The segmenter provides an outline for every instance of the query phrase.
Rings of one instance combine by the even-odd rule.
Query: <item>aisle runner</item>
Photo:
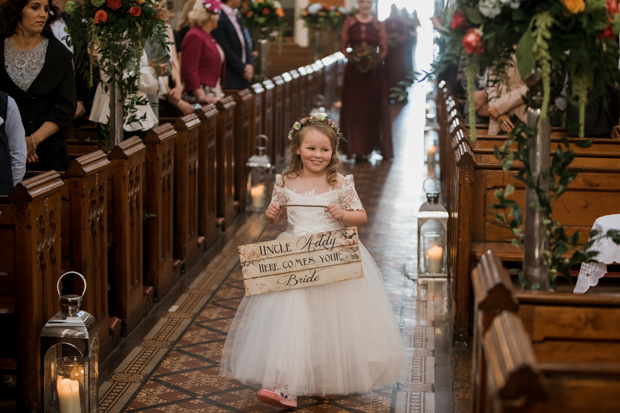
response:
[[[244,294],[242,278],[236,246],[253,242],[261,229],[259,215],[254,215],[236,234],[170,310],[100,388],[100,413],[114,413],[123,411],[170,412],[267,412],[279,410],[258,402],[255,389],[246,387],[235,381],[219,377],[219,363],[226,334]],[[413,368],[405,382],[391,388],[359,395],[330,397],[300,397],[297,412],[434,412],[434,350],[433,311],[434,301],[441,299],[439,290],[436,298],[433,283],[418,285],[402,275],[404,252],[392,248],[389,254],[375,244],[381,241],[381,231],[372,230],[373,224],[366,231],[379,235],[367,245],[370,251],[377,251],[375,257],[384,275],[386,286],[396,313],[400,316],[401,327]],[[355,171],[358,188],[364,188],[362,199],[375,201],[366,206],[371,220],[377,215],[374,210],[383,186],[389,170],[388,166]],[[271,227],[266,233],[264,239],[273,239],[282,230]],[[405,239],[393,240],[405,244]],[[391,256],[395,252],[399,258]]]

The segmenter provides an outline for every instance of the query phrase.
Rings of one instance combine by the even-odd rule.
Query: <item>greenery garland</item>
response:
[[[541,112],[541,119],[547,118],[548,109],[551,91],[551,77],[552,67],[551,63],[552,59],[549,50],[549,41],[551,38],[551,28],[554,22],[549,10],[536,15],[532,20],[534,27],[532,34],[534,39],[533,46],[533,51],[542,74],[543,98]]]
[[[478,65],[475,63],[472,55],[468,53],[467,58],[467,64],[465,70],[467,81],[467,98],[469,105],[469,113],[470,135],[470,139],[475,142],[476,139],[476,115],[474,98],[475,90],[475,85],[476,77],[478,70]]]

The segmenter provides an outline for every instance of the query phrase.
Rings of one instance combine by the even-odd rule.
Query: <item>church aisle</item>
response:
[[[416,251],[416,212],[425,200],[422,189],[422,183],[429,170],[423,162],[424,107],[425,91],[419,87],[411,93],[409,105],[393,107],[395,158],[392,162],[379,161],[363,164],[346,164],[348,171],[354,174],[358,193],[368,213],[369,224],[360,230],[361,238],[382,271],[395,314],[398,318],[411,362],[411,369],[406,380],[393,387],[365,394],[329,397],[301,397],[297,412],[452,412],[452,402],[450,370],[447,289],[445,280],[427,281],[414,281],[404,275],[406,257]],[[265,412],[279,410],[258,402],[255,390],[219,376],[219,362],[226,334],[244,293],[236,246],[253,242],[265,223],[261,214],[242,216],[240,223],[215,257],[144,337],[134,341],[138,343],[100,388],[100,413],[131,412]],[[272,239],[284,229],[280,227],[268,227],[263,239]]]

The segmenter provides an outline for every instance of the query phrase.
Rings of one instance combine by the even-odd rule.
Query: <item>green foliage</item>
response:
[[[551,14],[547,11],[536,15],[533,20],[533,27],[532,36],[534,41],[532,49],[542,73],[543,93],[543,99],[541,111],[541,119],[547,118],[549,101],[550,100],[551,84],[552,58],[549,52],[549,42],[552,37],[550,29],[554,22]]]
[[[474,100],[475,86],[476,76],[478,69],[478,65],[475,63],[471,54],[468,54],[467,59],[467,65],[465,71],[467,79],[467,96],[470,103],[469,117],[470,133],[470,139],[474,142],[476,139],[476,113],[474,109],[475,105],[473,104]]]
[[[398,82],[398,86],[390,88],[390,96],[389,94],[390,99],[394,99],[398,102],[402,102],[406,100],[408,95],[408,88],[414,84],[418,78],[421,73],[413,71],[407,75],[405,80]]]

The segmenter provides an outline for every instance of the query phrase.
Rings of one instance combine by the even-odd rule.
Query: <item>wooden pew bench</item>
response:
[[[178,118],[160,118],[160,125],[167,123],[172,123],[176,133],[174,140],[175,145],[174,156],[174,235],[173,251],[175,271],[184,274],[198,261],[204,250],[204,239],[200,238],[198,232],[199,154],[199,142],[200,120],[195,113]]]
[[[477,267],[471,272],[474,295],[474,332],[473,365],[474,411],[488,411],[488,387],[493,390],[494,386],[488,386],[489,371],[493,369],[483,349],[484,344],[489,337],[482,339],[492,326],[494,320],[501,312],[511,312],[519,318],[536,362],[547,379],[557,380],[557,385],[565,385],[564,380],[567,375],[575,380],[590,379],[591,376],[604,377],[612,373],[616,374],[614,387],[618,389],[620,377],[620,331],[617,327],[620,323],[620,294],[593,294],[579,295],[567,293],[552,293],[521,291],[513,291],[513,285],[499,258],[491,252],[483,256]],[[559,405],[570,410],[555,409],[551,411],[578,411],[578,403],[570,408],[563,402]],[[596,410],[582,409],[581,411],[613,411],[609,410]],[[551,393],[550,401],[557,398]],[[600,384],[588,382],[592,387]],[[554,387],[547,382],[549,389]]]
[[[33,411],[41,409],[41,379],[40,332],[46,322],[60,310],[60,302],[56,292],[56,283],[61,273],[61,237],[62,227],[61,210],[63,182],[57,172],[49,171],[29,178],[17,185],[9,196],[0,196],[0,248],[2,258],[0,262],[0,318],[4,323],[2,334],[13,346],[2,348],[7,352],[0,357],[15,359],[17,370],[17,411]]]
[[[487,361],[486,412],[496,413],[539,412],[549,413],[614,412],[618,407],[617,398],[620,391],[620,365],[617,361],[595,362],[581,362],[570,359],[570,354],[564,354],[563,360],[553,363],[544,362],[529,341],[528,333],[520,318],[509,312],[504,312],[494,319],[484,338],[483,350]],[[558,355],[562,355],[562,351],[558,350]]]
[[[524,259],[522,251],[510,244],[514,236],[509,228],[496,222],[492,205],[496,203],[495,192],[510,183],[515,187],[515,193],[509,197],[518,202],[525,212],[525,185],[514,178],[519,167],[515,162],[509,171],[503,171],[500,162],[492,155],[493,149],[473,149],[473,143],[465,133],[466,129],[459,125],[460,115],[453,109],[449,114],[454,165],[447,169],[452,172],[448,182],[456,181],[459,174],[456,164],[461,158],[458,153],[467,154],[467,164],[473,164],[473,176],[456,190],[456,183],[452,183],[448,203],[452,221],[459,222],[452,225],[449,248],[454,286],[453,290],[455,325],[455,337],[466,334],[469,323],[469,273],[472,267],[488,249],[494,251],[502,261],[520,262]],[[592,225],[598,217],[617,212],[617,206],[620,201],[620,152],[604,152],[596,149],[585,153],[577,151],[577,157],[572,167],[579,167],[582,171],[570,185],[567,191],[554,205],[554,218],[566,226],[569,235],[580,229],[580,244],[586,243]],[[602,140],[606,150],[611,147],[620,148],[607,140]]]

